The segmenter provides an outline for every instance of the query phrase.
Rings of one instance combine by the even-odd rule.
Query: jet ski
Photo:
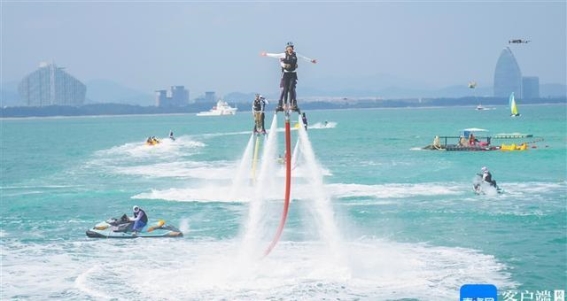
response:
[[[485,181],[483,181],[482,176],[481,174],[477,174],[474,180],[473,181],[473,190],[475,194],[480,195],[500,194],[504,192],[503,191],[498,185],[493,185]]]
[[[134,222],[130,221],[127,215],[125,214],[119,218],[111,218],[103,222],[98,223],[92,228],[86,231],[86,235],[91,238],[124,238],[122,239],[144,237],[150,238],[171,237],[182,237],[183,233],[177,228],[171,225],[165,224],[165,221],[161,220],[152,225],[148,224],[141,232],[133,232],[132,229]]]

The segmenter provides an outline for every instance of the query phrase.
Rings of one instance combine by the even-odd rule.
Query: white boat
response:
[[[512,92],[509,98],[509,102],[511,113],[511,115],[509,116],[516,117],[521,116],[521,114],[519,113],[517,105],[515,100],[514,93],[515,92]]]
[[[238,108],[234,107],[232,107],[226,102],[222,100],[219,100],[216,105],[211,110],[207,111],[200,112],[195,115],[200,116],[218,116],[231,115],[235,115]]]
[[[480,104],[476,107],[476,110],[486,110],[488,109]]]
[[[469,88],[474,90],[476,88],[477,84],[475,81],[470,81],[472,82],[469,82],[468,86]],[[488,108],[483,107],[479,102],[479,104],[476,108],[476,110],[485,110]],[[475,94],[474,98],[476,99],[476,91]]]

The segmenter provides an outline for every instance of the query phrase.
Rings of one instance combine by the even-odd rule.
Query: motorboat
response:
[[[86,235],[91,238],[118,238],[123,239],[143,237],[148,238],[182,237],[183,233],[177,228],[171,225],[166,224],[164,220],[160,220],[151,225],[149,223],[142,231],[136,232],[132,231],[133,223],[125,213],[121,218],[111,218],[103,222],[98,223],[92,228],[86,231]]]
[[[228,103],[223,100],[219,100],[215,106],[211,109],[207,111],[200,112],[195,115],[200,116],[220,116],[231,115],[235,115],[238,108],[234,107],[231,107]]]
[[[499,147],[491,145],[491,138],[488,134],[488,130],[479,128],[467,128],[462,130],[459,136],[435,136],[433,143],[427,146],[423,147],[423,149],[431,150],[454,151],[488,151],[499,150]]]

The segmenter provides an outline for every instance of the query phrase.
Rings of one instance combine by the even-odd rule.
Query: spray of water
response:
[[[254,140],[254,135],[251,135],[241,159],[237,170],[236,175],[233,180],[232,186],[230,191],[230,195],[236,198],[243,195],[246,187],[247,187],[250,179],[250,167],[252,163],[252,152]]]
[[[251,199],[248,216],[244,230],[243,241],[239,257],[243,260],[249,261],[255,258],[259,258],[262,250],[261,242],[268,236],[268,229],[265,218],[267,209],[267,201],[270,197],[274,197],[273,194],[276,190],[277,183],[275,178],[267,175],[274,175],[275,166],[276,162],[275,158],[277,150],[277,116],[274,115],[267,138],[265,139],[262,153],[260,157],[260,169],[256,176],[258,177],[254,183],[254,191]],[[250,170],[251,163],[246,167]],[[262,139],[261,135],[255,139]],[[252,149],[252,142],[249,147]]]
[[[299,120],[301,126],[298,130],[298,138],[293,151],[292,166],[303,165],[302,184],[309,188],[305,190],[305,196],[294,192],[294,185],[301,184],[295,180],[292,171],[292,196],[304,201],[307,219],[304,223],[308,227],[315,229],[323,245],[322,249],[329,253],[329,257],[342,266],[345,260],[344,252],[341,247],[341,242],[339,232],[334,220],[334,214],[329,196],[325,192],[321,168],[316,158],[308,136],[300,117]],[[276,163],[278,144],[276,132],[278,119],[274,116],[267,139],[266,139],[261,157],[260,169],[254,189],[254,194],[251,198],[249,211],[243,233],[243,241],[240,253],[248,259],[256,258],[263,246],[273,233],[274,229],[269,222],[274,216],[278,217],[281,212],[281,202],[270,202],[282,199],[285,179],[275,173],[278,168]],[[252,153],[248,149],[245,154]],[[247,147],[252,149],[252,143]]]
[[[323,181],[322,169],[317,160],[310,141],[304,126],[301,126],[298,131],[300,152],[303,159],[301,163],[305,165],[304,171],[306,178],[307,184],[310,188],[310,192],[308,200],[309,204],[306,208],[312,219],[315,228],[318,232],[321,240],[327,245],[326,249],[338,263],[343,263],[346,259],[345,253],[341,246],[343,245],[340,238],[339,232],[334,219],[334,214],[330,198],[326,193]],[[302,124],[301,118],[299,119]]]
[[[277,180],[274,176],[276,168],[276,159],[278,147],[278,142],[276,130],[271,129],[277,129],[277,116],[274,115],[268,136],[267,137],[261,158],[260,170],[258,176],[258,184],[256,187],[256,194],[264,198],[269,197],[274,197],[271,193],[279,187]],[[277,198],[281,197],[278,193]]]

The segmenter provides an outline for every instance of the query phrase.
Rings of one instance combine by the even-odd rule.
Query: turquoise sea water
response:
[[[521,106],[521,118],[510,118],[505,106],[482,112],[470,107],[308,111],[309,131],[292,130],[293,143],[300,141],[292,174],[292,202],[281,240],[267,257],[261,256],[275,234],[283,206],[284,172],[274,159],[283,152],[283,115],[274,121],[272,112],[267,114],[265,127],[278,126],[261,145],[261,159],[253,172],[251,166],[253,120],[250,111],[227,117],[199,117],[192,115],[1,119],[1,292],[1,300],[435,300],[458,300],[461,284],[488,283],[498,286],[501,301],[507,296],[567,289],[567,114],[565,105]],[[544,138],[525,152],[442,152],[419,150],[437,135],[459,135],[459,130],[471,127],[487,128],[492,134],[520,132]],[[158,239],[108,240],[86,238],[85,231],[102,220],[128,213],[136,203],[147,211],[151,220],[164,219],[186,233],[181,239]],[[505,192],[500,195],[475,195],[472,191],[473,176],[486,165]],[[179,139],[151,147],[143,144],[147,136],[165,137],[171,129]]]

